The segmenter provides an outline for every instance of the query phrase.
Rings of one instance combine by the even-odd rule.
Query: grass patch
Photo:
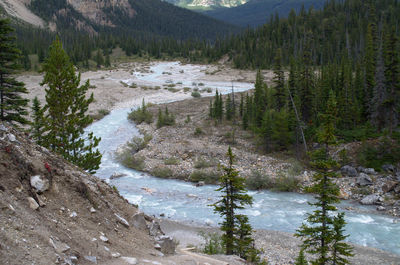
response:
[[[171,178],[173,177],[173,173],[171,169],[167,167],[159,166],[151,170],[150,174],[156,177],[163,178]]]
[[[92,114],[91,117],[95,120],[99,120],[101,119],[110,113],[110,111],[106,109],[101,109],[99,110],[98,110],[96,114]]]
[[[279,174],[276,178],[272,178],[268,176],[263,174],[259,170],[254,170],[251,174],[246,180],[246,186],[251,190],[255,190],[268,189],[273,191],[286,192],[296,191],[299,190],[299,180],[296,178],[283,173]]]
[[[215,165],[215,164],[208,160],[206,160],[202,158],[198,158],[195,162],[194,164],[194,168],[199,169],[211,167]]]
[[[193,91],[191,94],[192,97],[196,98],[200,98],[201,96],[200,92],[198,91]]]
[[[130,86],[126,83],[122,81],[120,81],[120,85],[121,83],[124,87],[128,87]]]
[[[175,157],[168,157],[170,158],[166,158],[164,161],[164,164],[167,165],[178,165],[180,163],[180,159],[179,159]]]
[[[173,87],[169,87],[168,90],[169,91],[173,93],[175,93],[181,90]]]
[[[199,136],[204,134],[203,130],[199,127],[196,127],[194,133],[195,136]]]
[[[135,156],[130,152],[128,150],[124,150],[123,152],[117,154],[116,157],[117,161],[119,162],[126,167],[131,168],[136,170],[141,171],[144,169],[145,165],[145,158],[142,156]]]
[[[203,181],[207,184],[215,184],[218,182],[220,175],[219,176],[218,172],[209,172],[201,170],[196,170],[189,176],[189,180],[193,182],[196,182]]]

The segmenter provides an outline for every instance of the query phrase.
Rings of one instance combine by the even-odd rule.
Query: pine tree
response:
[[[389,132],[391,135],[394,129],[398,124],[399,120],[400,87],[400,54],[399,50],[400,48],[398,38],[395,27],[391,26],[390,30],[386,33],[385,44],[385,72],[387,92],[389,96],[385,104],[388,110],[388,126]]]
[[[307,223],[303,223],[294,235],[303,239],[302,249],[311,254],[315,255],[316,259],[311,263],[320,265],[331,264],[335,254],[337,261],[339,256],[346,256],[347,252],[343,251],[334,253],[333,246],[338,243],[336,239],[340,237],[335,229],[334,225],[336,217],[331,215],[338,209],[333,205],[341,200],[338,199],[339,189],[331,180],[335,175],[334,170],[337,165],[336,161],[329,157],[329,144],[334,143],[336,139],[334,134],[334,130],[337,110],[336,107],[336,100],[333,91],[330,91],[325,114],[320,115],[322,121],[318,136],[319,143],[326,147],[317,150],[311,154],[313,169],[318,172],[313,176],[314,184],[307,190],[315,195],[316,202],[309,204],[318,208],[311,214],[306,217]],[[341,242],[341,249],[346,244]]]
[[[159,107],[158,113],[157,124],[157,128],[161,128],[162,127],[164,123],[164,119],[163,114],[160,108]]]
[[[47,147],[63,156],[66,159],[93,174],[99,167],[102,156],[98,149],[94,150],[99,145],[100,138],[95,137],[91,132],[84,138],[84,128],[90,124],[93,120],[90,116],[86,115],[89,105],[94,99],[92,94],[87,100],[85,95],[89,88],[89,80],[80,86],[80,74],[76,75],[74,67],[65,51],[63,49],[60,40],[57,38],[50,47],[49,56],[45,61],[43,65],[44,77],[41,86],[46,85],[46,103],[44,107],[45,117],[45,133],[42,143]]]
[[[32,138],[35,140],[37,144],[42,145],[42,138],[43,138],[45,122],[44,121],[44,114],[43,109],[40,105],[40,102],[36,96],[33,101],[32,112],[32,118],[33,120],[31,124],[31,130]]]
[[[265,109],[266,109],[265,94],[265,86],[264,82],[263,77],[260,70],[258,70],[256,77],[255,87],[254,98],[254,106],[255,110],[254,117],[254,124],[256,127],[260,127]]]
[[[96,60],[97,68],[98,68],[102,67],[100,66],[104,64],[104,58],[100,49],[99,49],[96,54]]]
[[[301,249],[297,258],[296,257],[295,265],[308,265],[308,263],[305,258],[304,253],[304,249]]]
[[[16,122],[22,124],[28,123],[25,117],[28,113],[26,107],[28,103],[27,99],[22,98],[21,94],[27,94],[28,92],[23,83],[16,80],[13,76],[19,68],[17,61],[20,59],[21,53],[17,48],[15,42],[15,37],[11,34],[14,31],[10,25],[10,21],[6,19],[0,19],[0,120],[5,121]]]
[[[343,265],[348,264],[350,263],[348,259],[345,258],[348,257],[354,256],[353,252],[352,254],[353,247],[343,242],[342,241],[346,239],[349,235],[344,235],[344,227],[346,223],[344,219],[344,213],[340,213],[334,218],[333,223],[334,233],[332,247],[332,263],[336,265]]]
[[[275,89],[276,93],[275,95],[276,99],[276,106],[277,111],[279,111],[283,108],[286,103],[285,82],[285,78],[281,63],[282,57],[282,53],[281,49],[278,49],[274,60],[275,61],[274,68],[274,76],[273,81],[275,85]]]
[[[365,83],[363,103],[363,110],[365,111],[364,116],[369,116],[370,114],[368,107],[370,103],[373,96],[373,90],[376,83],[375,76],[377,57],[376,30],[376,26],[374,22],[371,22],[368,26],[366,39],[365,52],[364,60],[365,72]]]
[[[388,98],[386,86],[385,72],[385,68],[382,56],[382,48],[378,52],[378,59],[376,67],[375,81],[375,85],[373,89],[373,95],[371,99],[371,106],[369,111],[370,115],[371,122],[380,132],[387,124],[387,118],[389,114],[388,107],[385,103],[387,102]]]
[[[251,196],[246,193],[245,182],[244,178],[240,177],[238,171],[233,166],[234,160],[234,156],[230,147],[229,146],[227,154],[229,160],[228,165],[222,167],[224,173],[220,178],[219,183],[220,187],[215,191],[219,191],[223,193],[220,200],[210,206],[214,206],[214,212],[218,213],[224,220],[221,224],[221,229],[224,233],[222,237],[223,242],[227,255],[238,254],[238,245],[242,253],[248,246],[243,243],[248,241],[249,231],[251,229],[243,215],[237,215],[236,210],[243,209],[247,205],[251,205],[253,200]],[[239,231],[241,226],[245,230]],[[242,239],[240,239],[240,233],[242,233]],[[239,238],[237,236],[239,232]]]

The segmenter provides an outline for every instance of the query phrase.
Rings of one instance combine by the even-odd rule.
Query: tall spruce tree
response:
[[[32,111],[32,117],[31,130],[32,138],[35,140],[37,144],[42,145],[42,140],[44,133],[44,127],[45,125],[43,108],[41,107],[40,102],[36,96],[33,100]]]
[[[23,83],[16,80],[13,76],[19,68],[18,61],[20,58],[21,54],[20,50],[16,47],[15,38],[12,34],[14,30],[10,25],[10,21],[7,19],[0,19],[0,120],[5,121],[16,122],[22,124],[28,123],[25,117],[28,113],[26,109],[29,100],[23,98],[21,94],[27,94],[28,92]]]
[[[393,130],[398,124],[399,120],[400,86],[400,52],[399,37],[397,36],[395,27],[391,26],[389,30],[387,30],[385,40],[385,72],[387,92],[389,96],[387,101],[385,103],[387,107],[388,111],[388,125],[389,133],[392,134]]]
[[[312,261],[312,264],[324,265],[327,264],[334,264],[334,260],[352,255],[350,247],[345,243],[341,242],[344,236],[340,234],[345,224],[335,218],[343,218],[342,213],[336,217],[332,214],[338,210],[334,204],[339,202],[339,188],[331,181],[335,175],[334,170],[337,164],[329,155],[329,145],[335,142],[334,130],[337,111],[336,108],[336,100],[332,89],[329,95],[326,112],[321,117],[322,122],[320,130],[318,134],[318,140],[325,147],[315,151],[311,155],[313,169],[318,172],[313,176],[314,184],[310,187],[309,191],[316,194],[315,198],[316,202],[309,204],[318,208],[311,214],[306,217],[307,223],[303,223],[294,235],[303,239],[302,248],[307,252],[314,255],[316,259]],[[340,247],[337,246],[340,241]]]
[[[244,178],[240,177],[238,171],[233,167],[234,161],[234,156],[230,147],[228,149],[227,156],[229,160],[228,165],[222,167],[224,173],[220,178],[219,183],[220,187],[216,191],[222,192],[221,199],[210,206],[214,206],[214,212],[219,213],[224,219],[221,225],[221,229],[224,233],[222,237],[223,242],[227,255],[237,254],[245,258],[249,249],[251,249],[250,244],[253,242],[249,238],[252,228],[248,223],[248,219],[243,215],[237,213],[237,210],[242,209],[247,205],[251,205],[253,200],[251,196],[246,193],[245,182]]]
[[[274,87],[276,92],[275,97],[276,95],[276,109],[279,111],[285,106],[286,102],[285,80],[285,77],[284,72],[282,68],[282,62],[281,64],[282,56],[282,50],[279,48],[276,53],[274,61],[275,61],[274,68],[274,76],[273,81],[275,85]]]
[[[102,155],[96,148],[101,140],[90,133],[85,137],[84,132],[84,128],[94,120],[86,114],[90,103],[94,101],[93,94],[87,99],[85,94],[89,88],[89,81],[86,81],[84,85],[80,85],[80,74],[76,75],[74,67],[68,56],[64,50],[58,37],[50,47],[49,56],[45,61],[43,65],[44,77],[41,86],[46,85],[46,103],[44,107],[45,117],[45,132],[42,143],[47,147],[63,156],[66,159],[93,174],[99,167]]]

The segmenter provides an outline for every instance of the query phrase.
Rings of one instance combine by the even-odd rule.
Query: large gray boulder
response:
[[[160,248],[160,250],[163,254],[170,255],[175,253],[176,244],[171,237],[167,236],[159,236],[156,241]]]
[[[386,164],[382,166],[382,169],[387,172],[392,172],[393,174],[396,170],[395,167],[391,164]]]
[[[31,186],[34,188],[37,193],[41,193],[47,190],[48,190],[49,186],[49,182],[45,177],[38,175],[34,175],[36,176],[31,176],[30,181]]]
[[[130,222],[133,226],[134,227],[140,230],[148,230],[148,228],[146,222],[144,213],[140,212],[135,214],[131,217]]]
[[[377,203],[380,199],[380,195],[378,194],[372,194],[370,195],[369,195],[363,198],[360,202],[361,204],[366,205],[372,205]]]
[[[357,175],[357,170],[353,167],[348,165],[341,167],[341,171],[342,175],[350,177],[356,177]]]
[[[395,189],[395,188],[398,184],[398,182],[394,181],[387,181],[382,187],[382,191],[385,193],[390,192]]]
[[[373,183],[372,179],[368,175],[364,173],[360,173],[359,176],[360,177],[357,177],[356,183],[361,186],[365,186],[372,185]]]
[[[360,166],[360,167],[357,168],[358,171],[366,174],[373,175],[377,174],[377,173],[374,168],[365,168]]]
[[[164,234],[161,229],[160,224],[156,221],[154,219],[150,225],[149,234],[154,237],[162,235],[164,235]]]

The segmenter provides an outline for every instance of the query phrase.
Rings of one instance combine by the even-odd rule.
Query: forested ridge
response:
[[[288,149],[293,143],[299,150],[301,142],[317,142],[324,119],[321,113],[325,113],[328,100],[335,102],[334,109],[336,119],[334,123],[334,134],[342,141],[358,141],[381,137],[375,146],[365,143],[358,159],[364,165],[378,169],[385,163],[396,163],[400,154],[399,134],[398,130],[400,93],[400,45],[398,28],[400,15],[400,6],[397,0],[369,1],[348,0],[343,2],[329,1],[322,11],[303,10],[297,15],[292,12],[287,19],[274,18],[262,27],[231,38],[215,47],[214,52],[222,54],[229,53],[235,66],[241,68],[259,68],[274,69],[273,85],[267,86],[260,72],[257,76],[254,93],[241,98],[238,112],[232,105],[232,95],[224,102],[217,94],[210,108],[210,116],[218,121],[233,119],[236,112],[241,120],[242,128],[252,130],[259,138],[267,152]],[[344,152],[342,158],[347,159]]]

